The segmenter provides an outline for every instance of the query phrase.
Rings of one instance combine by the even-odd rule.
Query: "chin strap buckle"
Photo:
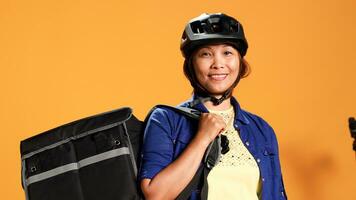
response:
[[[213,103],[215,105],[220,105],[227,97],[229,92],[228,91],[224,93],[220,98],[212,97],[213,96],[209,97],[212,99],[210,99]]]

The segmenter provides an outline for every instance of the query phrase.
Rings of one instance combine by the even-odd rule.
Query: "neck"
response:
[[[231,106],[231,97],[226,99],[220,104],[219,105],[215,105],[210,101],[205,102],[204,105],[207,108],[213,110],[221,111],[222,110],[226,110],[230,108]]]

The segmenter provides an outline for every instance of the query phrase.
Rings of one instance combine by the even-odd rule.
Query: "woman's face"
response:
[[[199,49],[194,53],[193,58],[193,65],[197,79],[201,85],[213,95],[218,96],[222,95],[235,81],[238,75],[240,62],[240,56],[237,50],[231,46],[227,44],[217,44],[215,45],[210,45],[204,46]]]

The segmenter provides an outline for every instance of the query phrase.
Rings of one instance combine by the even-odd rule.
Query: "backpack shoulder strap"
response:
[[[176,112],[184,115],[191,119],[198,120],[200,119],[201,111],[194,109],[186,107],[179,106],[175,107],[167,105],[159,104],[158,104],[151,109],[146,116],[146,117],[144,120],[144,124],[147,124],[147,122],[150,116],[155,109],[160,108],[167,108]]]
[[[179,106],[175,107],[167,105],[159,104],[160,105],[156,105],[153,109],[158,108],[167,108],[175,111],[188,117],[192,119],[198,120],[200,119],[201,111],[187,107],[185,107]]]
[[[210,171],[219,161],[221,149],[220,148],[220,137],[216,137],[209,145],[205,152],[205,154],[203,158],[203,163],[198,169],[196,173],[192,179],[189,183],[183,190],[176,199],[177,200],[188,200],[191,195],[193,190],[194,190],[199,187],[200,187],[201,190],[200,195],[200,200],[207,200],[208,192],[208,186],[207,177]]]

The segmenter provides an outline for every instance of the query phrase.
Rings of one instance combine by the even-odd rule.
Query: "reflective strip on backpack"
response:
[[[97,155],[83,159],[77,162],[64,165],[45,172],[35,175],[31,176],[26,179],[26,186],[28,186],[33,183],[34,183],[53,177],[70,171],[77,170],[83,167],[102,161],[123,155],[131,154],[128,147],[123,147],[117,149],[111,150]]]

